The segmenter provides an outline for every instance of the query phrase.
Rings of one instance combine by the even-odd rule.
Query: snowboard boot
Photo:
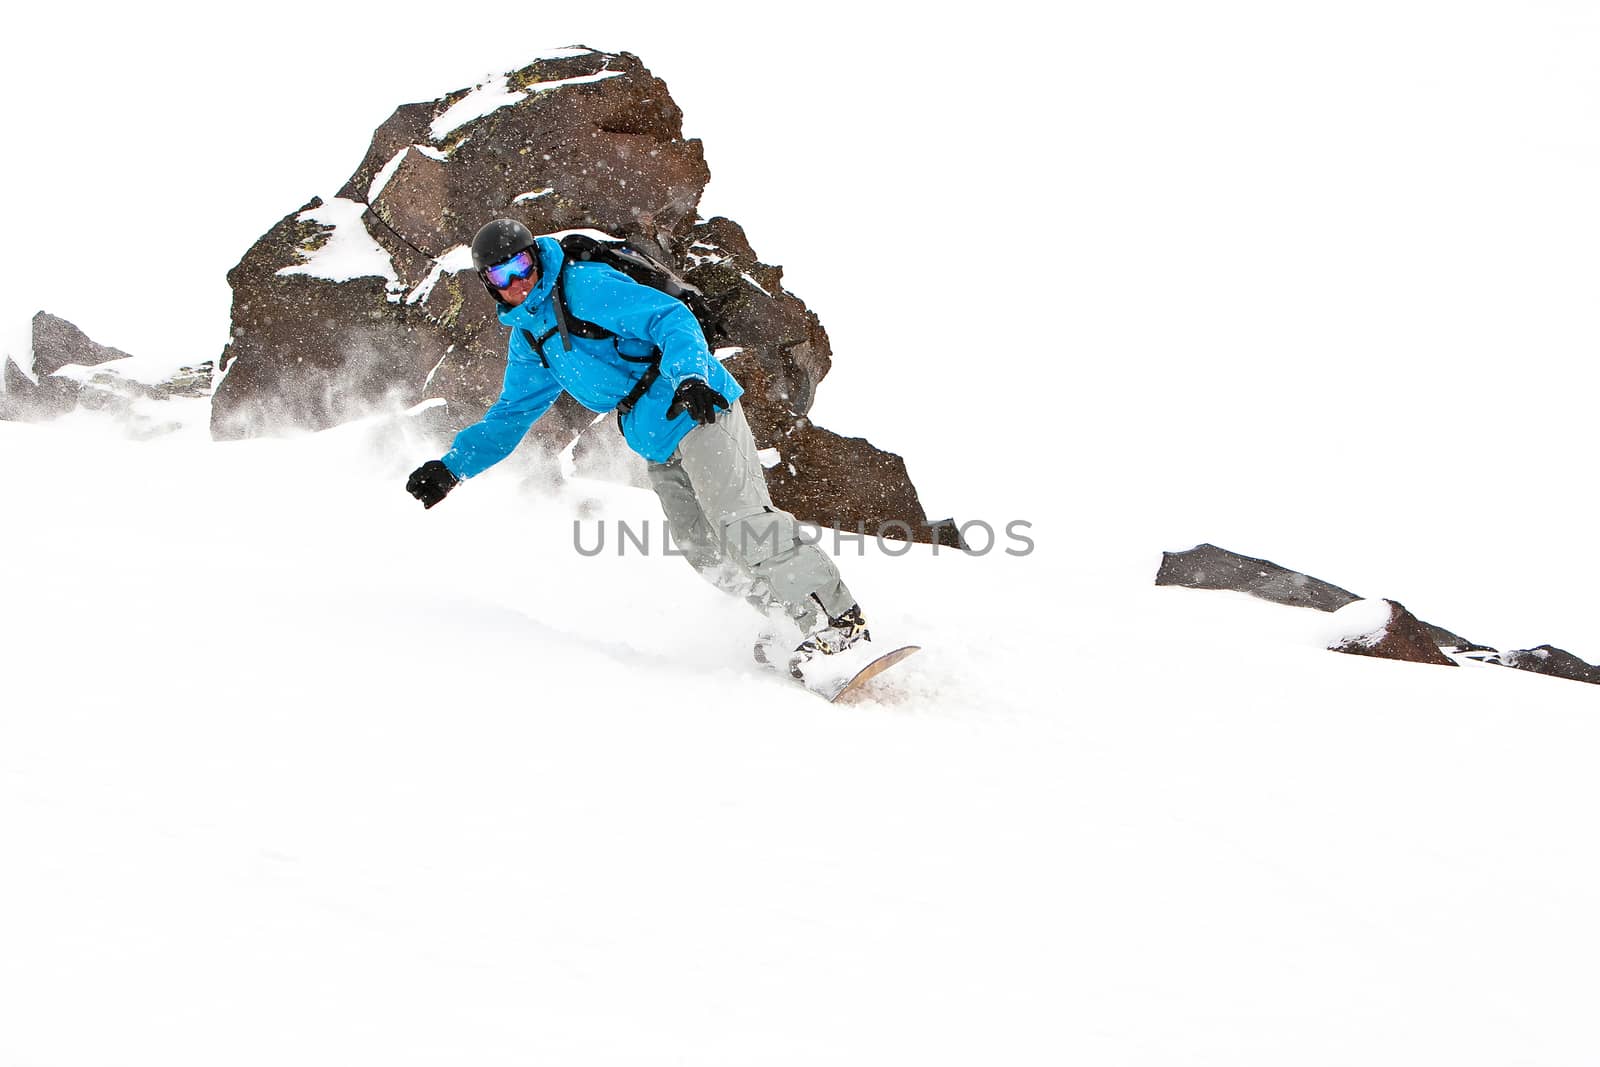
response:
[[[790,675],[803,680],[802,666],[818,655],[837,655],[861,641],[870,641],[871,637],[858,605],[853,605],[838,617],[830,618],[826,625],[814,631],[796,648],[789,661]]]

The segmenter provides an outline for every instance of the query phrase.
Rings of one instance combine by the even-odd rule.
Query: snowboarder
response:
[[[603,263],[570,260],[554,238],[538,237],[514,219],[496,219],[481,228],[471,245],[476,273],[497,303],[499,320],[511,329],[502,394],[480,421],[457,434],[443,458],[426,461],[410,475],[406,489],[429,509],[459,484],[506,458],[564,390],[595,413],[616,410],[625,440],[643,458],[675,543],[701,575],[724,591],[744,597],[771,620],[756,647],[757,658],[776,665],[773,646],[785,619],[804,637],[790,655],[790,673],[812,656],[840,653],[869,635],[860,609],[829,556],[800,537],[795,517],[772,506],[753,437],[739,402],[743,388],[710,351],[700,324],[686,304]]]

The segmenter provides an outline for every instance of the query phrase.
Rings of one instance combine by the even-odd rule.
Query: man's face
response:
[[[537,283],[537,274],[525,278],[512,280],[509,285],[499,291],[501,299],[507,304],[514,307],[518,306],[522,303],[535,287]]]
[[[538,283],[537,260],[531,249],[520,252],[506,261],[492,265],[484,271],[485,280],[494,287],[501,300],[511,306],[519,306]]]

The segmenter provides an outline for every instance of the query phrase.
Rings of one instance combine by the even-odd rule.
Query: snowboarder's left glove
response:
[[[729,403],[723,395],[698,378],[686,379],[677,389],[666,414],[670,420],[686,410],[694,422],[703,425],[713,423],[719,409],[728,409]]]
[[[431,460],[418,467],[410,476],[406,485],[406,491],[423,503],[426,508],[430,508],[442,501],[459,480],[441,460]]]

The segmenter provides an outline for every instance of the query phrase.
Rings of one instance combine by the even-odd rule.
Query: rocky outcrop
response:
[[[77,385],[69,379],[42,374],[36,383],[11,359],[7,357],[3,371],[4,392],[0,392],[0,419],[8,421],[39,421],[55,418],[77,407]]]
[[[73,323],[42,310],[32,318],[31,335],[34,375],[41,377],[53,374],[69,364],[92,367],[116,360],[130,358],[128,353],[93,341]]]
[[[1391,599],[1377,602],[1382,611],[1375,621],[1363,621],[1351,632],[1343,635],[1329,645],[1330,650],[1347,654],[1457,667],[1456,662],[1442,652],[1425,626],[1401,604]],[[1364,609],[1367,602],[1351,602]]]
[[[8,357],[4,369],[4,394],[0,396],[0,418],[16,421],[38,421],[56,417],[78,407],[82,390],[79,382],[68,376],[58,376],[57,372],[68,366],[91,367],[128,357],[127,353],[92,341],[74,324],[42,310],[34,315],[31,325],[33,364],[31,377]]]
[[[1501,652],[1490,660],[1514,668],[1592,684],[1600,684],[1600,666],[1590,664],[1568,651],[1547,644],[1530,649]]]
[[[1546,644],[1533,649],[1503,652],[1465,638],[1445,628],[1418,620],[1398,602],[1385,600],[1389,613],[1343,634],[1329,646],[1335,651],[1428,663],[1457,665],[1470,660],[1600,685],[1600,666],[1591,665],[1569,652]],[[1191,549],[1164,553],[1155,584],[1238,591],[1276,603],[1330,612],[1355,612],[1371,603],[1342,588],[1266,560],[1246,556],[1203,543]]]
[[[130,379],[113,368],[95,369],[131,357],[126,352],[95,342],[73,323],[41,310],[32,319],[33,378],[26,374],[13,360],[7,359],[4,369],[4,392],[0,394],[0,419],[15,421],[44,421],[80,408],[110,412],[127,422],[131,431],[141,435],[176,427],[172,424],[135,413],[135,402],[207,395],[211,386],[211,364],[182,369],[168,379],[153,384]]]
[[[1331,612],[1359,599],[1355,594],[1334,585],[1264,560],[1240,555],[1207,543],[1183,551],[1165,553],[1156,578],[1156,585],[1178,585],[1192,588],[1240,591],[1277,603]]]
[[[505,332],[472,269],[466,247],[479,226],[493,217],[517,217],[537,234],[586,229],[633,241],[675,267],[719,308],[722,323],[710,340],[745,387],[744,407],[761,448],[780,448],[791,458],[772,486],[775,501],[807,521],[848,525],[903,522],[920,541],[933,538],[901,459],[854,437],[839,449],[805,418],[833,359],[828,335],[815,314],[784,288],[782,267],[761,262],[740,225],[726,218],[700,219],[696,209],[709,176],[700,141],[683,137],[682,116],[666,88],[635,56],[577,48],[542,58],[521,69],[431,102],[403,105],[378,128],[361,163],[334,198],[312,198],[262,236],[228,275],[234,294],[231,335],[213,408],[212,434],[231,439],[285,427],[321,429],[372,411],[443,399],[438,428],[446,434],[474,422],[497,396],[504,370]],[[564,396],[529,435],[536,450],[610,455],[617,428]]]
[[[928,542],[963,548],[954,524],[931,524],[912,486],[900,457],[878,450],[861,438],[846,438],[801,419],[775,438],[766,453],[768,486],[775,500],[784,500],[786,509],[821,527],[895,540]],[[865,495],[855,491],[863,483],[881,487],[881,495]]]

